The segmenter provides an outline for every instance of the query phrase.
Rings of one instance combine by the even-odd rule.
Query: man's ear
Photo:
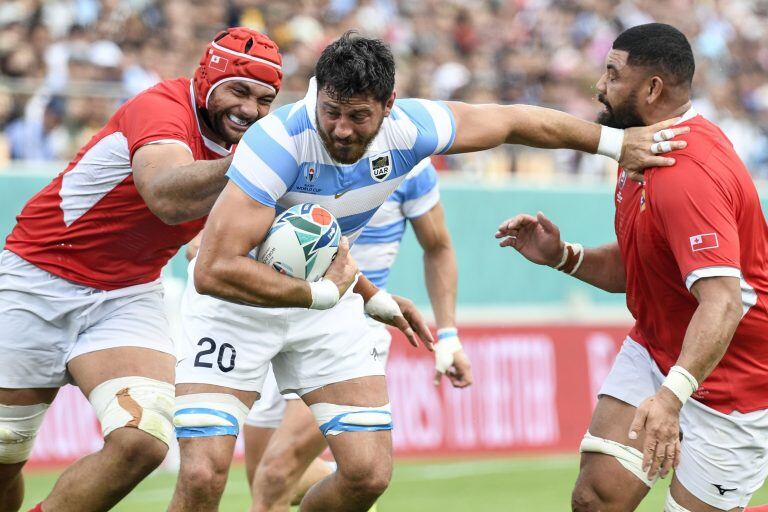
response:
[[[394,104],[394,102],[396,98],[396,91],[393,90],[393,91],[390,97],[385,104],[384,111],[384,115],[385,117],[389,115]]]
[[[659,76],[654,76],[650,79],[647,91],[646,103],[650,105],[659,100],[665,85],[662,78]]]

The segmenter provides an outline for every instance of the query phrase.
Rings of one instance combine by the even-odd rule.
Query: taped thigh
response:
[[[176,428],[176,437],[181,438],[208,437],[226,435],[237,436],[249,411],[248,407],[233,395],[221,393],[201,393],[197,394],[190,394],[177,397],[173,421]]]
[[[391,407],[389,403],[385,405],[376,407],[364,407],[332,404],[328,403],[318,403],[309,406],[323,435],[338,435],[344,432],[367,432],[386,430],[392,430]]]
[[[149,434],[170,446],[173,431],[172,422],[175,389],[173,384],[145,377],[131,376],[108,380],[95,388],[90,394],[89,399],[102,425],[102,432],[105,437],[114,430],[124,427],[136,428]]]
[[[0,405],[0,464],[13,464],[25,461],[28,459],[33,447],[34,441],[49,405],[44,403],[32,405]]]
[[[649,480],[646,473],[642,468],[643,455],[640,451],[632,447],[610,440],[594,436],[587,432],[582,441],[580,447],[580,452],[585,453],[602,453],[613,457],[625,468],[644,483],[648,488],[652,487],[658,478],[657,475],[653,480]]]

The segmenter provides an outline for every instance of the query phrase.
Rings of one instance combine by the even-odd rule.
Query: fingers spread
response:
[[[690,132],[690,126],[683,126],[681,127],[676,127],[671,129],[673,133],[673,136],[676,136],[688,133]]]
[[[671,129],[665,129],[656,132],[653,134],[653,138],[654,142],[659,142],[668,140],[674,138],[674,131]]]
[[[676,162],[674,158],[662,157],[650,157],[647,162],[647,167],[666,167],[673,166]]]
[[[672,147],[670,142],[666,141],[658,142],[651,145],[650,149],[652,153],[657,154],[666,153],[671,151]]]
[[[680,140],[682,141],[669,141],[668,144],[670,144],[671,150],[679,150],[683,149],[687,147],[687,143],[688,142]]]
[[[512,230],[520,229],[534,222],[535,222],[535,218],[529,215],[525,214],[520,214],[505,221],[500,225],[498,229],[498,233],[507,234]]]

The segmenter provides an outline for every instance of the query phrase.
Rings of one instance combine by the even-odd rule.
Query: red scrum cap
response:
[[[208,46],[200,61],[194,76],[194,87],[197,105],[201,108],[207,108],[210,95],[217,86],[227,81],[242,80],[258,84],[272,89],[276,94],[279,90],[282,76],[282,59],[276,44],[266,36],[256,31],[242,27],[236,27],[220,32]]]

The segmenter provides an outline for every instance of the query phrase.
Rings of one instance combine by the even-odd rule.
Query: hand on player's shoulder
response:
[[[676,118],[664,121],[648,126],[628,128],[624,133],[624,141],[621,156],[619,163],[628,174],[630,178],[636,181],[642,181],[637,175],[643,173],[645,169],[656,167],[667,167],[675,164],[675,158],[663,155],[687,147],[687,141],[677,138],[691,131],[689,126],[673,126],[680,120]]]

